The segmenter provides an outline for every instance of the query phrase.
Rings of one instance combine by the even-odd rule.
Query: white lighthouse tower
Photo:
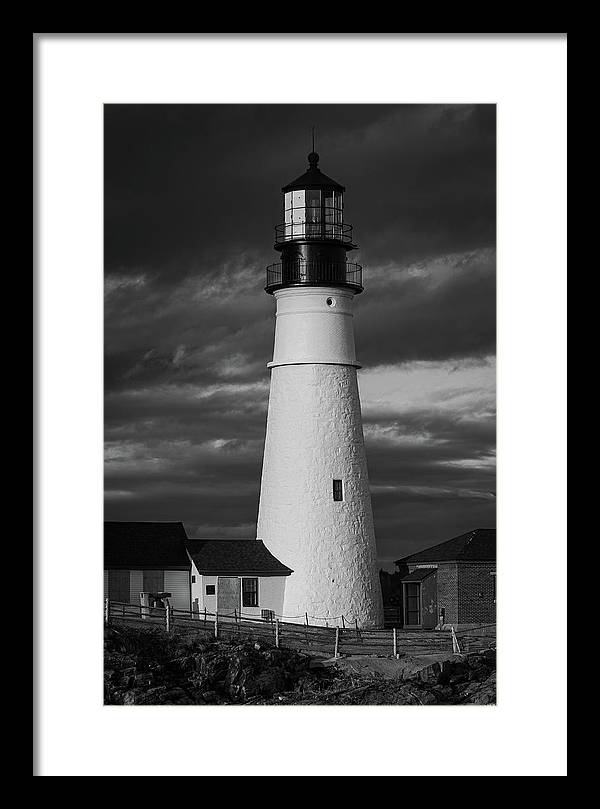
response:
[[[375,537],[359,400],[353,329],[353,298],[362,291],[362,267],[347,261],[347,252],[354,249],[351,226],[343,221],[343,187],[318,169],[319,156],[314,151],[308,156],[309,168],[301,177],[284,187],[284,223],[276,227],[275,249],[281,253],[281,262],[268,266],[266,291],[274,296],[277,305],[274,355],[271,363],[271,382],[257,530],[257,535],[275,556],[294,571],[286,583],[283,612],[286,617],[297,618],[308,614],[312,623],[339,625],[342,619],[364,626],[383,625],[383,610],[376,555]]]

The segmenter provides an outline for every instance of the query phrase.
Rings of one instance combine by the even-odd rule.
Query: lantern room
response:
[[[347,252],[357,248],[352,239],[352,226],[344,222],[344,187],[318,169],[319,155],[313,151],[308,155],[309,169],[294,181],[283,187],[284,221],[275,228],[275,249],[281,253],[281,261],[268,266],[266,291],[272,293],[278,289],[291,286],[325,286],[338,285],[352,288],[355,293],[362,291],[362,267],[347,260]]]
[[[351,227],[343,223],[343,203],[344,187],[321,172],[318,166],[319,156],[315,151],[308,155],[309,169],[293,182],[282,188],[284,195],[284,222],[276,227],[276,244],[292,240],[321,239],[339,241],[350,244],[352,240]]]

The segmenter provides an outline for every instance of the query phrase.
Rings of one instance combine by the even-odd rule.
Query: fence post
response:
[[[280,647],[280,630],[279,621],[277,618],[275,621],[275,647],[278,648]]]
[[[339,637],[340,631],[339,626],[336,626],[335,635],[335,637],[334,658],[338,658],[339,656]]]
[[[104,616],[105,624],[107,625],[109,624],[110,616],[110,602],[109,598],[105,598],[105,605]]]
[[[214,631],[214,637],[218,639],[218,611],[215,612]]]
[[[238,620],[237,610],[235,607],[234,612],[234,618],[236,626],[237,628]]]
[[[454,654],[460,654],[461,652],[459,644],[456,635],[455,630],[453,625],[451,628],[452,641],[453,651]]]
[[[306,611],[305,616],[306,625],[309,626],[309,619],[308,614]]]
[[[356,635],[356,636],[358,640],[360,636],[359,634],[358,619],[355,619]]]
[[[166,606],[165,611],[165,617],[166,633],[170,632],[171,628],[171,610],[169,606]]]
[[[342,628],[345,629],[345,622],[344,615],[341,616],[342,624]]]
[[[205,605],[204,612],[204,624],[206,624],[207,620],[207,609]]]
[[[398,655],[397,650],[397,632],[396,628],[393,628],[393,654],[395,659],[397,659]]]

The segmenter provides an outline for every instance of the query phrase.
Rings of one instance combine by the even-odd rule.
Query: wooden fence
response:
[[[104,612],[105,623],[122,622],[133,625],[158,626],[170,631],[176,629],[178,634],[191,633],[223,638],[243,638],[281,647],[323,653],[336,657],[343,655],[367,655],[386,657],[449,653],[467,653],[495,647],[495,625],[457,632],[445,630],[364,629],[359,627],[327,627],[293,623],[275,619],[249,618],[233,614],[223,615],[205,612],[201,613],[162,607],[149,607],[106,600]]]

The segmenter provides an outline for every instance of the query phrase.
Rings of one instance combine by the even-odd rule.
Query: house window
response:
[[[206,585],[205,590],[205,594],[208,596],[214,596],[216,591],[215,585]]]
[[[258,578],[242,578],[242,607],[257,607],[259,603],[258,600]]]
[[[407,582],[405,585],[405,624],[408,626],[419,626],[421,623],[421,586],[420,582]]]
[[[194,583],[196,582],[196,577],[197,576],[193,575],[191,577],[191,582]]]
[[[341,479],[333,479],[333,501],[343,501],[343,485]]]

